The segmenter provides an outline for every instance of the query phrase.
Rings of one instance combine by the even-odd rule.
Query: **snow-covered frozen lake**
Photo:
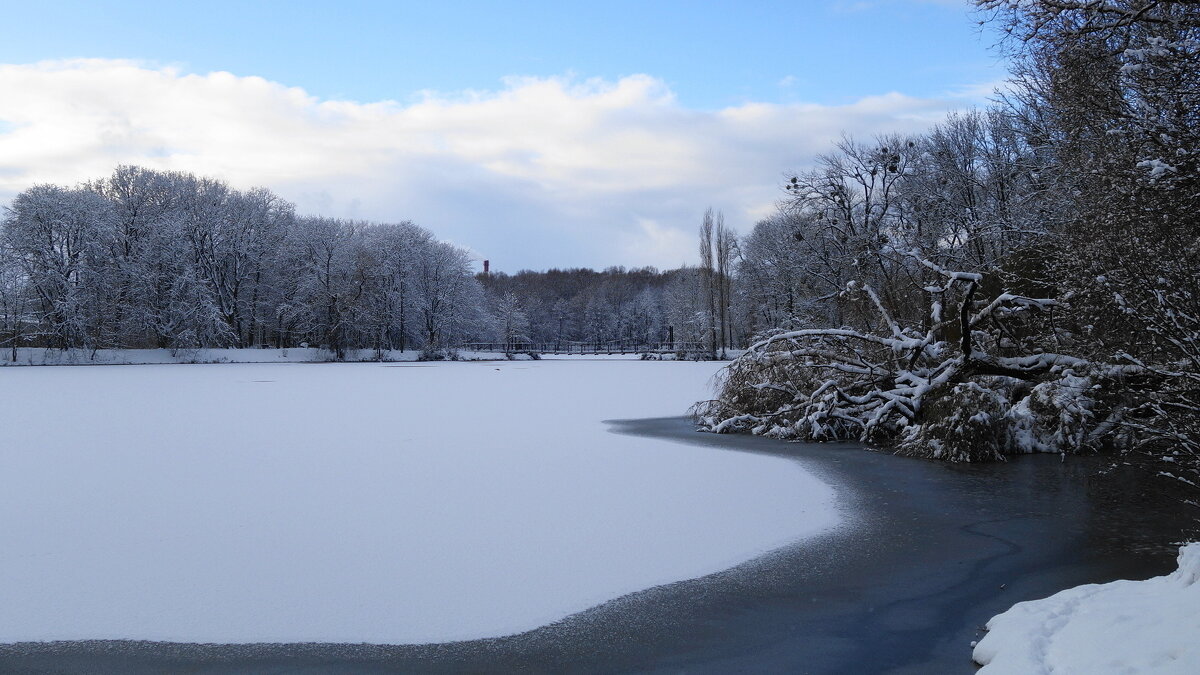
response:
[[[20,368],[0,372],[0,642],[116,638],[198,642],[436,642],[502,635],[534,628],[630,592],[723,570],[777,547],[835,528],[839,520],[833,491],[794,461],[609,433],[602,420],[679,415],[709,392],[709,381],[720,364],[602,360],[413,364],[251,364]]]

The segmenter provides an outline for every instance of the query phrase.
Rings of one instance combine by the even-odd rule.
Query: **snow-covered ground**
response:
[[[973,656],[976,662],[985,665],[980,675],[1020,675],[1138,673],[1193,675],[1200,672],[1200,542],[1181,548],[1178,570],[1168,575],[1143,581],[1120,581],[1074,587],[1044,599],[1019,603],[987,622],[987,635],[976,645]]]
[[[100,638],[212,642],[309,641],[412,643],[494,636],[530,629],[632,591],[725,569],[781,545],[835,528],[840,520],[833,491],[793,461],[608,433],[604,419],[678,415],[709,392],[708,381],[721,364],[591,360],[405,364],[266,364],[19,368],[0,372],[0,642]]]

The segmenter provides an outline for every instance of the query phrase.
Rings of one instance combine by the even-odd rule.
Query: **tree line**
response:
[[[730,232],[719,224],[720,268],[702,267],[661,272],[653,268],[475,274],[475,262],[466,250],[436,240],[430,232],[410,222],[378,223],[296,215],[293,205],[266,189],[237,190],[221,180],[123,165],[110,176],[73,187],[37,184],[16,196],[0,221],[0,344],[16,362],[18,347],[95,350],[104,348],[319,347],[342,359],[348,349],[421,350],[426,358],[451,358],[464,343],[500,342],[511,352],[528,343],[596,343],[677,348],[682,357],[714,357],[742,337],[725,317],[715,318],[728,305]]]
[[[71,188],[42,184],[23,191],[7,206],[0,231],[0,337],[14,352],[19,345],[68,349],[322,346],[340,356],[348,348],[402,349],[419,348],[433,354],[477,333],[487,323],[469,255],[464,250],[435,240],[429,232],[409,222],[383,224],[296,215],[293,205],[266,189],[236,190],[220,180],[122,165],[109,177]]]

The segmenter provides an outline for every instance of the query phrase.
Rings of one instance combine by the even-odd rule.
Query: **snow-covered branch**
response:
[[[702,428],[718,433],[742,431],[779,437],[815,440],[851,440],[892,444],[909,453],[963,460],[994,458],[1013,450],[1019,439],[1004,439],[1005,413],[1022,405],[1008,399],[1038,381],[1053,380],[1089,369],[1089,362],[1062,354],[1039,352],[1014,356],[990,353],[997,345],[1003,324],[1056,306],[1055,301],[1004,292],[984,303],[976,299],[984,274],[949,270],[912,251],[908,256],[943,279],[945,285],[934,287],[927,314],[930,324],[922,330],[900,324],[871,285],[849,282],[843,294],[864,296],[878,317],[879,331],[854,328],[809,328],[779,332],[757,342],[726,370],[720,398],[697,407],[696,414]],[[930,436],[931,420],[944,425],[949,418],[952,427]],[[944,304],[956,305],[955,319],[943,319]],[[1018,426],[1029,422],[1018,414],[1011,423]],[[937,415],[929,415],[930,406],[943,408]]]

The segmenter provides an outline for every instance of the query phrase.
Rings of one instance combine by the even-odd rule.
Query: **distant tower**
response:
[[[483,263],[483,273],[485,276],[489,275],[489,271],[490,261],[488,260],[484,260]]]

